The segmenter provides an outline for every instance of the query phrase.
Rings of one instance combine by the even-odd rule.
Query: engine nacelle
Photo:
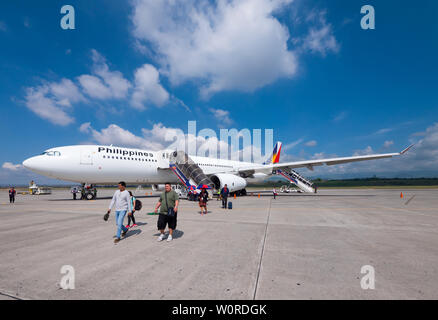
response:
[[[152,186],[152,190],[155,191],[164,191],[165,189],[165,184],[153,184]],[[171,185],[171,188],[174,190],[176,190],[180,188],[178,185]]]
[[[245,189],[247,185],[247,181],[243,178],[235,175],[229,174],[217,174],[210,177],[212,181],[215,185],[215,188],[218,190],[223,188],[226,183],[228,188],[231,192],[233,192]]]
[[[164,191],[165,189],[165,184],[153,184],[152,186],[152,190],[155,191]]]

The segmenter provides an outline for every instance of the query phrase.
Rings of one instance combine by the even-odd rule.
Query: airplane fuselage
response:
[[[25,167],[39,174],[53,178],[67,181],[102,185],[107,184],[114,184],[121,181],[131,184],[161,184],[166,182],[179,183],[178,179],[169,168],[169,159],[171,150],[159,151],[152,151],[108,146],[87,145],[69,146],[49,149],[42,154],[23,161]],[[207,174],[235,172],[238,168],[256,166],[254,163],[204,157],[191,156],[192,160]],[[251,182],[263,181],[269,176],[261,172],[250,178]]]

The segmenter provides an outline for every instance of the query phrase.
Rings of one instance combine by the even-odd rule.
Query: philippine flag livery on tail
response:
[[[273,150],[273,152],[269,159],[262,164],[264,165],[275,164],[279,163],[282,144],[281,142],[277,142]]]

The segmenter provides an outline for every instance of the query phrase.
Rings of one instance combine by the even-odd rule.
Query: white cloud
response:
[[[100,144],[107,145],[113,144],[121,146],[130,147],[134,147],[151,148],[153,145],[153,143],[141,137],[135,135],[129,131],[122,128],[115,124],[111,124],[106,128],[99,131],[90,128],[92,138]]]
[[[306,20],[308,21],[312,21],[316,24],[310,28],[308,35],[304,38],[302,46],[303,50],[308,50],[313,53],[318,53],[325,57],[329,52],[337,53],[340,49],[340,46],[335,37],[333,33],[332,25],[326,22],[326,11],[319,11],[321,12],[312,11],[308,16]]]
[[[394,145],[394,141],[385,141],[383,145],[384,148],[388,148],[393,145]]]
[[[60,83],[53,82],[49,84],[50,91],[56,99],[58,104],[69,107],[74,103],[85,101],[85,99],[75,84],[71,80],[63,78]]]
[[[16,171],[23,168],[24,167],[20,164],[14,164],[10,162],[4,162],[2,166],[2,168],[7,170]]]
[[[92,129],[91,124],[90,122],[85,122],[87,123],[84,123],[80,126],[79,131],[83,133],[88,133]]]
[[[365,149],[361,150],[356,150],[353,155],[353,156],[357,156],[370,155],[375,153],[371,146],[367,146]]]
[[[112,98],[113,94],[110,88],[105,85],[101,79],[95,76],[89,75],[82,75],[77,78],[83,90],[91,98],[102,99],[102,100]]]
[[[72,103],[76,103],[81,101],[85,101],[85,99],[79,91],[75,84],[70,79],[63,79],[58,83],[56,82],[46,83],[40,86],[26,88],[25,102],[25,106],[40,117],[53,123],[54,124],[64,126],[74,122],[74,118],[66,112],[72,105]]]
[[[311,147],[313,147],[317,146],[317,141],[313,140],[307,142],[306,141],[305,146]]]
[[[93,75],[82,75],[77,78],[84,92],[90,97],[98,99],[120,99],[126,97],[126,96],[131,85],[129,81],[124,78],[121,72],[117,71],[110,71],[105,59],[100,53],[93,49],[92,54],[93,65],[92,70]]]
[[[395,129],[389,128],[383,128],[379,130],[374,133],[376,135],[382,135],[390,132],[394,130]]]
[[[229,111],[218,109],[211,108],[209,109],[216,119],[221,125],[221,127],[223,127],[229,125],[233,123],[232,118],[231,120]]]
[[[155,56],[165,73],[173,83],[177,85],[191,79],[202,84],[201,94],[205,97],[223,90],[236,90],[250,92],[269,84],[280,78],[293,76],[297,69],[297,59],[295,53],[288,49],[289,33],[287,27],[281,24],[272,14],[283,9],[293,1],[289,0],[237,0],[227,1],[221,0],[214,3],[191,0],[180,2],[171,0],[159,1],[135,0],[132,20],[138,45],[145,43],[153,45]]]
[[[84,123],[79,130],[90,135],[90,141],[109,146],[111,144],[123,147],[137,147],[155,151],[168,149],[173,150],[185,150],[190,153],[192,151],[186,149],[186,146],[195,147],[196,154],[200,156],[223,157],[227,157],[230,147],[228,143],[220,140],[215,136],[196,136],[192,134],[185,134],[181,129],[166,127],[161,123],[153,124],[151,129],[142,128],[140,136],[120,127],[116,124],[112,124],[100,131],[93,129],[89,123]],[[256,162],[261,162],[265,156],[261,154],[261,150],[252,146],[247,146],[242,150],[233,150],[231,156],[234,159],[241,157],[245,159],[251,159],[251,154]]]
[[[145,104],[151,103],[157,106],[162,106],[169,101],[169,93],[164,89],[160,83],[158,70],[153,66],[149,64],[145,64],[140,68],[137,69],[134,74],[135,80],[135,86],[131,101],[132,106],[140,110],[145,109]]]
[[[303,139],[299,139],[291,143],[287,144],[282,147],[282,150],[285,151],[292,149],[299,144],[303,142]]]

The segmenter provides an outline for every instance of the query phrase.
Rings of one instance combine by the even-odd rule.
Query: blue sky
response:
[[[414,141],[418,143],[410,155],[401,159],[320,169],[304,173],[311,176],[436,176],[438,164],[438,61],[438,3],[432,0],[412,1],[280,0],[228,1],[184,1],[171,6],[165,1],[75,1],[71,2],[2,1],[0,5],[0,129],[1,137],[0,174],[1,184],[24,182],[35,176],[19,166],[24,159],[54,146],[87,143],[112,143],[120,145],[157,148],[163,145],[162,133],[175,128],[187,130],[187,121],[196,119],[198,129],[207,128],[274,128],[274,139],[284,142],[283,160],[399,151]],[[366,4],[374,5],[376,13],[376,30],[362,30],[360,8]],[[75,9],[75,30],[62,30],[60,8],[71,3]]]

